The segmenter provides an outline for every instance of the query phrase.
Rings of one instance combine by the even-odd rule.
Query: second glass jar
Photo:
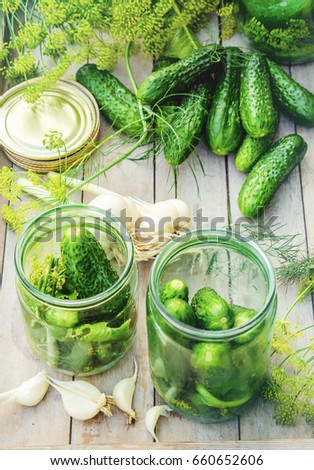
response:
[[[147,294],[147,319],[150,369],[154,385],[162,399],[178,413],[188,418],[202,422],[218,422],[228,420],[240,414],[247,405],[253,401],[260,386],[265,377],[269,362],[270,346],[277,304],[275,276],[274,269],[264,252],[254,243],[242,238],[237,233],[221,230],[195,231],[179,237],[168,244],[158,256],[152,267]],[[190,326],[175,319],[166,311],[161,302],[160,297],[164,285],[171,279],[182,279],[189,287],[190,300],[200,288],[209,287],[213,289],[230,304],[256,310],[256,316],[246,324],[222,331],[211,331]]]

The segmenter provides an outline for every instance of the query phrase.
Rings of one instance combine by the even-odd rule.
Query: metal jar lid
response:
[[[95,140],[99,130],[100,122],[99,110],[96,101],[89,91],[78,83],[64,80],[60,80],[52,87],[44,91],[40,98],[34,103],[27,103],[24,98],[25,87],[32,86],[39,79],[34,79],[14,87],[3,95],[0,114],[1,143],[9,158],[24,162],[24,169],[28,163],[49,163],[53,166],[58,164],[60,157],[64,158],[71,155],[72,162],[76,153],[88,146],[91,140]],[[51,130],[61,132],[65,147],[65,151],[60,155],[57,149],[49,150],[44,146],[43,141],[45,134],[49,134]]]

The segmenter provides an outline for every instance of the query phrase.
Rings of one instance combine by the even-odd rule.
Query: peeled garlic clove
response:
[[[136,361],[134,360],[135,365],[135,369],[134,373],[132,377],[125,378],[118,382],[113,389],[112,396],[114,400],[114,405],[116,406],[128,416],[128,422],[130,423],[136,419],[136,414],[132,407],[133,396],[134,394],[138,371],[138,367]]]
[[[171,408],[165,405],[161,405],[159,406],[155,406],[151,408],[146,412],[145,419],[145,424],[146,428],[148,431],[156,441],[156,442],[160,442],[159,441],[155,433],[155,429],[160,416],[164,416],[167,417],[169,416],[169,412],[172,411]]]
[[[101,410],[101,402],[96,402],[88,398],[73,394],[73,392],[63,391],[61,395],[63,404],[66,411],[72,418],[79,420],[87,420],[92,418],[96,416]],[[104,405],[106,402],[106,398],[103,401]]]
[[[92,418],[98,414],[101,410],[106,416],[111,416],[110,405],[112,401],[96,387],[90,383],[81,380],[73,381],[60,381],[49,377],[49,383],[59,391],[66,411],[71,417],[80,420],[87,420]]]
[[[24,382],[17,388],[5,393],[0,394],[0,403],[4,404],[9,402],[13,402],[18,403],[25,406],[34,406],[38,404],[44,397],[49,387],[49,383],[47,381],[47,376],[46,372],[42,371],[35,376]]]
[[[38,374],[22,384],[17,390],[15,396],[15,402],[25,406],[34,406],[38,404],[42,400],[46,394],[49,387],[49,384],[47,380],[47,373],[43,371]]]

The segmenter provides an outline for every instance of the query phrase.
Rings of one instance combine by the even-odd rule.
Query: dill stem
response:
[[[128,75],[129,78],[135,94],[137,94],[138,88],[134,77],[133,72],[131,68],[130,61],[130,54],[131,42],[128,42],[125,49],[125,54],[124,56],[126,68]]]
[[[146,120],[143,113],[143,108],[141,103],[138,99],[139,110],[143,127],[143,133],[141,137],[129,150],[113,161],[108,165],[92,175],[77,186],[69,191],[67,195],[68,197],[74,192],[82,188],[88,184],[99,176],[106,172],[113,167],[121,162],[134,152],[138,148],[146,141],[148,130]],[[129,42],[126,47],[125,58],[125,62],[127,71],[132,85],[136,94],[137,91],[137,87],[130,64],[129,59],[129,55],[131,44],[131,42]],[[112,134],[106,139],[99,143],[95,148],[98,148],[115,135],[120,134],[127,126],[116,132]]]
[[[144,141],[145,141],[147,136],[147,132],[141,136],[141,137],[129,150],[113,161],[108,165],[95,173],[85,180],[80,184],[74,188],[70,190],[67,194],[67,196],[69,196],[74,192],[82,188],[86,185],[88,184],[99,176],[106,172],[113,167],[121,162],[134,152],[137,148],[141,146]]]
[[[297,350],[285,357],[279,365],[278,367],[282,367],[284,363],[288,362],[292,357],[299,353],[309,349],[309,346],[307,346],[302,348],[301,348]]]
[[[308,294],[313,287],[314,285],[314,280],[310,282],[310,283],[298,296],[288,309],[286,313],[283,318],[283,321],[285,321],[290,313],[297,304],[299,302]]]
[[[135,94],[136,96],[138,89],[134,76],[130,63],[130,52],[131,44],[133,44],[129,41],[126,46],[124,60],[125,58],[125,63],[127,72]],[[138,104],[139,112],[142,122],[144,134],[148,135],[147,134],[147,123],[143,112],[143,108],[142,104],[139,99],[138,101],[137,99]]]
[[[200,48],[199,47],[198,44],[195,42],[187,26],[185,25],[181,27],[184,29],[184,30],[192,45],[195,50]],[[180,10],[177,5],[175,1],[173,7],[173,8],[177,15],[180,16],[181,14]]]

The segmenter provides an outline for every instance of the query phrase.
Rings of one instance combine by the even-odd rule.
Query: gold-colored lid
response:
[[[45,91],[37,102],[32,104],[26,102],[23,95],[27,86],[32,86],[37,79],[34,79],[16,86],[5,93],[2,98],[2,105],[0,111],[1,142],[9,157],[15,156],[19,159],[28,159],[34,161],[43,161],[59,160],[60,157],[57,150],[48,150],[43,144],[44,135],[56,130],[61,133],[66,146],[66,152],[62,152],[62,157],[73,154],[87,145],[88,141],[95,138],[95,131],[99,129],[100,118],[97,103],[89,91],[76,82],[61,80],[49,89]]]
[[[88,153],[92,151],[94,147],[94,143],[97,138],[99,131],[99,126],[95,130],[93,135],[87,144],[74,154],[63,156],[59,159],[39,161],[40,160],[32,160],[12,153],[6,147],[4,150],[9,159],[18,166],[24,169],[31,170],[42,174],[47,173],[51,171],[62,171],[70,167],[75,166],[81,162],[89,157]]]

